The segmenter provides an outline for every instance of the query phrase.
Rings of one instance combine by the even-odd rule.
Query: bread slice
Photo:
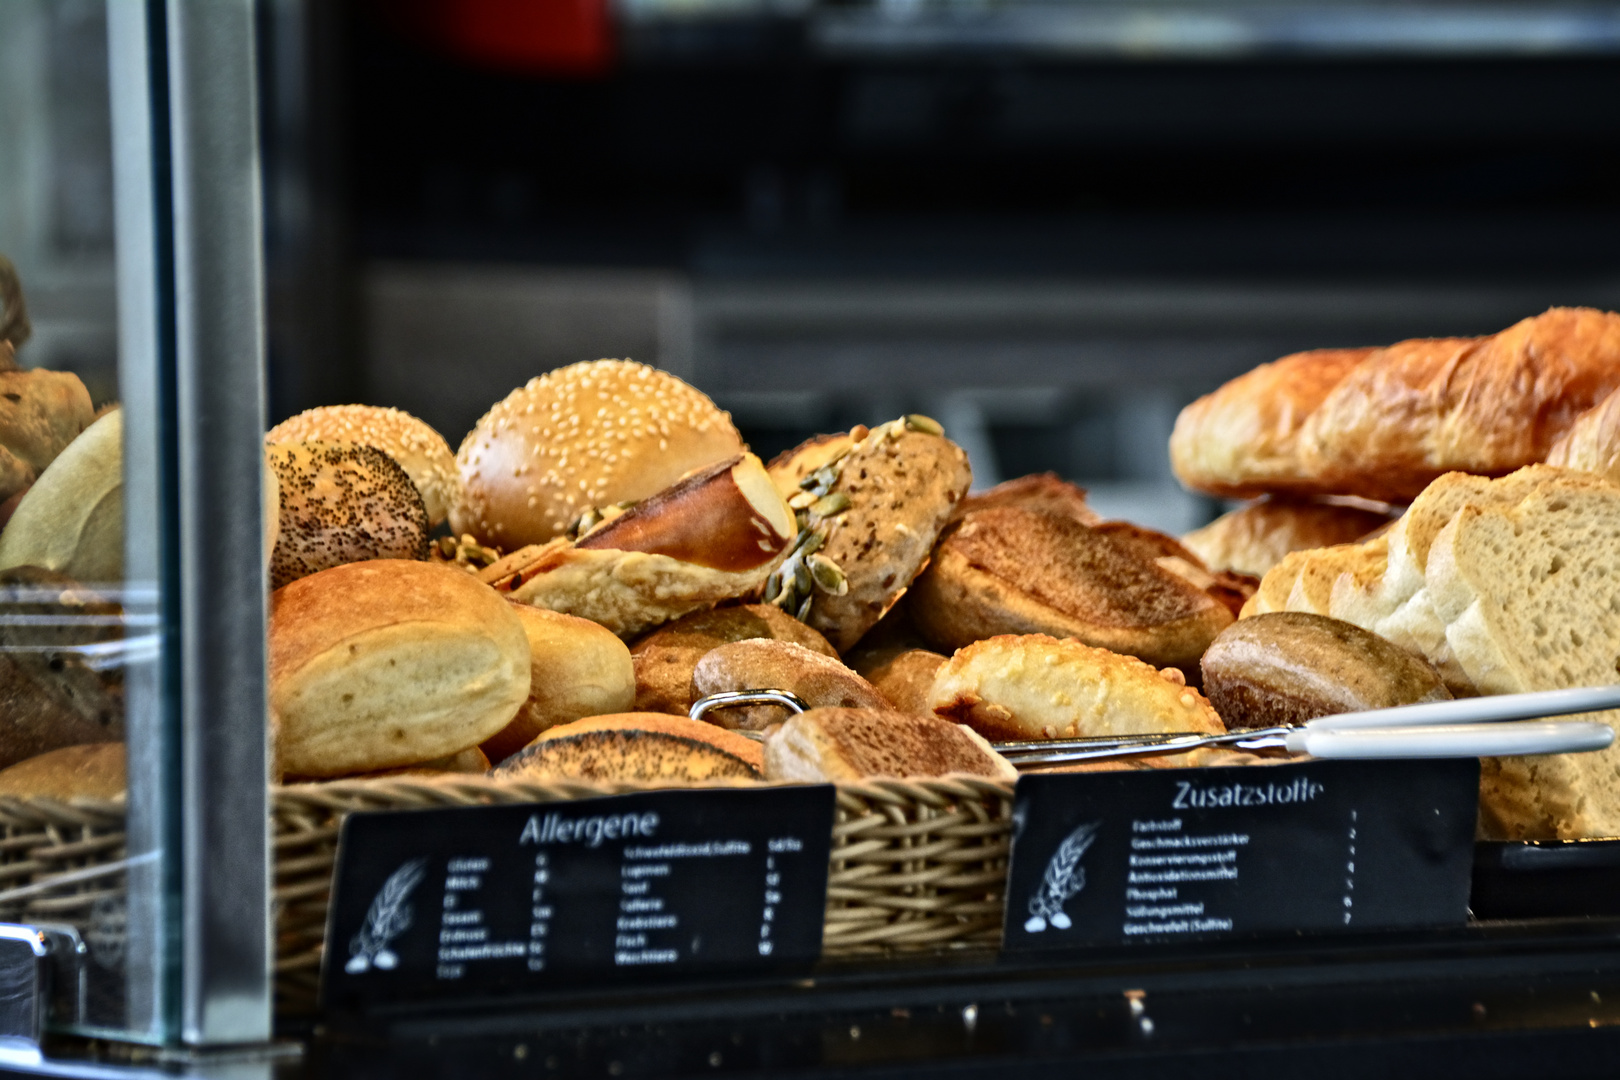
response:
[[[791,718],[767,739],[764,754],[767,779],[817,782],[856,781],[872,776],[917,777],[963,774],[1016,781],[1016,770],[973,730],[929,716],[908,715],[880,710],[843,708],[815,708]]]
[[[589,718],[549,729],[532,743],[491,772],[497,778],[533,780],[565,779],[619,781],[647,781],[677,786],[714,780],[762,778],[763,766],[761,744],[717,726],[688,718],[654,713],[627,713]]]
[[[1459,665],[1483,693],[1504,693],[1613,684],[1620,670],[1620,487],[1574,474],[1554,475],[1514,505],[1464,505],[1430,544],[1427,563],[1427,593]],[[1481,821],[1489,835],[1515,839],[1620,836],[1620,745],[1601,752],[1486,761],[1482,782]],[[1593,715],[1613,725],[1620,710]]]

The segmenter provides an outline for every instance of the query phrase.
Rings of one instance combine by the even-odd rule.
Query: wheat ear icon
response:
[[[1073,924],[1062,906],[1085,887],[1085,871],[1079,862],[1094,840],[1101,822],[1081,824],[1064,839],[1048,863],[1042,882],[1028,902],[1030,917],[1024,924],[1025,931],[1031,933],[1043,932],[1049,926],[1059,929],[1067,929]]]
[[[398,965],[398,956],[387,947],[389,942],[407,929],[411,925],[412,913],[407,900],[425,876],[427,859],[419,858],[404,863],[386,880],[371,904],[363,928],[350,942],[351,959],[345,964],[345,970],[353,975],[375,967],[382,970],[390,970]]]

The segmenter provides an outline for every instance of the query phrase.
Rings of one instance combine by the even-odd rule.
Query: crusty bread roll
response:
[[[781,689],[794,693],[812,707],[842,707],[868,709],[889,709],[889,702],[867,682],[836,659],[786,641],[746,640],[716,647],[702,657],[695,667],[692,678],[694,699],[717,693],[759,689]],[[704,718],[733,730],[759,730],[786,718],[789,712],[784,706],[770,705],[733,706],[708,712]]]
[[[788,641],[834,659],[838,655],[819,633],[771,605],[753,604],[717,608],[686,615],[637,640],[630,649],[635,671],[635,711],[686,715],[694,701],[691,676],[699,660],[712,649],[730,642],[757,639]]]
[[[279,588],[299,578],[343,564],[372,559],[427,559],[429,524],[422,496],[404,468],[380,449],[358,444],[309,442],[269,445],[265,454],[278,479],[279,529],[270,564],[271,588]]]
[[[1551,448],[1546,459],[1547,465],[1594,473],[1612,481],[1620,482],[1620,389],[1617,389],[1588,411],[1580,415]]]
[[[811,782],[856,781],[877,775],[904,778],[963,774],[1016,781],[1016,770],[971,729],[924,715],[912,715],[877,709],[843,708],[816,708],[792,717],[767,737],[764,752],[765,776],[772,780]]]
[[[481,743],[505,728],[529,696],[531,657],[522,621],[501,596],[465,572],[423,561],[376,560],[340,566],[298,579],[272,594],[269,640],[270,707],[280,768],[288,774],[326,777],[398,767],[442,757]]]
[[[562,536],[586,511],[626,501],[646,499],[694,471],[734,457],[746,450],[728,414],[718,409],[705,395],[671,375],[631,361],[599,360],[564,367],[533,380],[490,409],[461,445],[456,457],[462,480],[461,500],[451,511],[451,526],[457,535],[471,534],[480,542],[510,550]]]
[[[1272,497],[1241,507],[1182,537],[1182,542],[1213,571],[1228,570],[1261,578],[1291,552],[1359,541],[1390,522],[1389,514],[1362,507],[1310,500]]]
[[[763,776],[762,746],[756,742],[712,724],[664,714],[630,713],[594,717],[549,729],[527,747],[495,768],[492,774],[498,778],[532,780],[641,781],[677,785],[729,779],[756,780]]]
[[[895,710],[906,713],[928,715],[931,711],[931,695],[934,679],[947,658],[943,654],[920,648],[910,648],[884,654],[869,654],[869,666],[856,667],[857,672],[872,685]]]
[[[1014,478],[962,499],[953,515],[953,520],[973,511],[1003,506],[1013,506],[1071,518],[1085,525],[1097,525],[1102,520],[1087,503],[1085,489],[1062,479],[1054,473],[1047,472]]]
[[[123,540],[122,410],[114,409],[88,427],[52,460],[21,499],[0,537],[0,570],[29,565],[60,572],[82,582],[115,583],[123,580],[124,557]]]
[[[971,512],[942,539],[926,572],[918,579],[909,602],[910,615],[925,636],[943,650],[954,650],[983,639],[1005,634],[1046,633],[1141,657],[1156,666],[1177,665],[1195,676],[1197,660],[1212,639],[1234,619],[1229,608],[1193,583],[1143,557],[1129,543],[1071,520],[1011,506]]]
[[[1184,485],[1224,497],[1250,497],[1271,492],[1316,492],[1313,482],[1301,473],[1298,441],[1303,423],[1354,368],[1377,351],[1370,348],[1313,350],[1294,354],[1258,367],[1187,406],[1178,417],[1168,446],[1172,469]]]
[[[516,603],[511,606],[523,624],[529,648],[531,674],[529,695],[510,724],[481,745],[491,761],[498,763],[518,751],[549,728],[591,716],[625,712],[631,708],[635,695],[635,674],[629,650],[614,633],[586,619]]]
[[[44,798],[66,801],[78,798],[105,800],[122,798],[126,787],[126,754],[123,742],[103,742],[92,744],[63,747],[0,769],[0,797],[19,798]]]
[[[360,774],[348,779],[375,779],[405,777],[432,777],[448,775],[483,775],[491,769],[490,759],[481,748],[475,746],[448,756],[412,765]],[[296,778],[288,777],[283,782],[288,783],[298,782]]]
[[[1374,351],[1341,372],[1332,364],[1251,372],[1185,409],[1172,438],[1172,464],[1184,484],[1219,495],[1244,496],[1274,491],[1302,494],[1349,494],[1391,503],[1406,503],[1448,470],[1496,476],[1542,460],[1578,417],[1620,387],[1620,315],[1584,308],[1554,308],[1489,337],[1412,340]]]
[[[1451,699],[1438,673],[1424,659],[1350,623],[1304,612],[1276,612],[1239,621],[1218,636],[1202,658],[1203,691],[1228,728],[1250,728],[1302,723],[1321,716]]]
[[[42,369],[20,370],[12,343],[0,340],[0,502],[29,487],[69,444],[91,425],[95,418],[91,397],[80,378],[72,373]]]
[[[455,458],[443,436],[425,422],[398,409],[355,404],[318,407],[304,411],[273,427],[265,438],[268,444],[319,442],[349,443],[374,447],[390,456],[405,470],[420,493],[432,527],[444,521],[456,499],[460,481]]]
[[[1226,730],[1217,712],[1198,691],[1186,686],[1181,672],[1173,667],[1159,671],[1140,660],[1070,640],[1034,635],[992,637],[959,650],[939,671],[931,695],[931,705],[938,716],[967,724],[990,740],[1029,740],[1168,732],[1220,733]]]
[[[479,578],[518,601],[591,619],[627,639],[684,614],[757,591],[786,556],[797,534],[795,519],[755,456],[745,454],[687,476],[662,492],[602,521],[574,541],[562,538],[518,550],[479,572]]]
[[[848,435],[817,438],[776,458],[769,467],[773,478],[800,516],[804,539],[766,588],[765,597],[822,633],[838,651],[847,651],[893,607],[927,562],[936,538],[972,482],[966,452],[945,438],[935,421],[912,415],[869,430],[857,428]]]
[[[122,682],[117,669],[105,672],[94,670],[72,647],[108,643],[120,637],[121,608],[63,575],[27,565],[0,572],[0,610],[7,618],[0,625],[0,677],[0,768],[66,746],[122,740],[125,732]]]

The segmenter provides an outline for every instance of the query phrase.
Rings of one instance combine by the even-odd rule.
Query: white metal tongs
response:
[[[1620,685],[1470,698],[1321,717],[1302,724],[1235,730],[1223,734],[1169,733],[993,743],[993,747],[1018,768],[1186,752],[1201,747],[1228,747],[1244,750],[1278,749],[1322,759],[1493,757],[1594,751],[1610,747],[1616,735],[1608,725],[1597,721],[1551,721],[1542,718],[1620,708]],[[798,713],[809,707],[793,693],[778,688],[713,694],[693,704],[690,717],[700,719],[712,709],[744,704],[778,704]]]

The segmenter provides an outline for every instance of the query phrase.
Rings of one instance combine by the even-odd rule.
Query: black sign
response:
[[[1458,926],[1466,920],[1477,804],[1478,763],[1472,759],[1416,761],[1327,761],[1242,767],[1028,775],[1017,782],[1004,937],[1005,948],[1024,949],[1185,940],[1251,934]]]
[[[828,785],[777,788],[663,791],[568,802],[353,814],[341,832],[323,975],[323,1001],[328,1007],[351,1008],[369,1003],[533,990],[592,981],[800,967],[820,956],[835,792]]]

